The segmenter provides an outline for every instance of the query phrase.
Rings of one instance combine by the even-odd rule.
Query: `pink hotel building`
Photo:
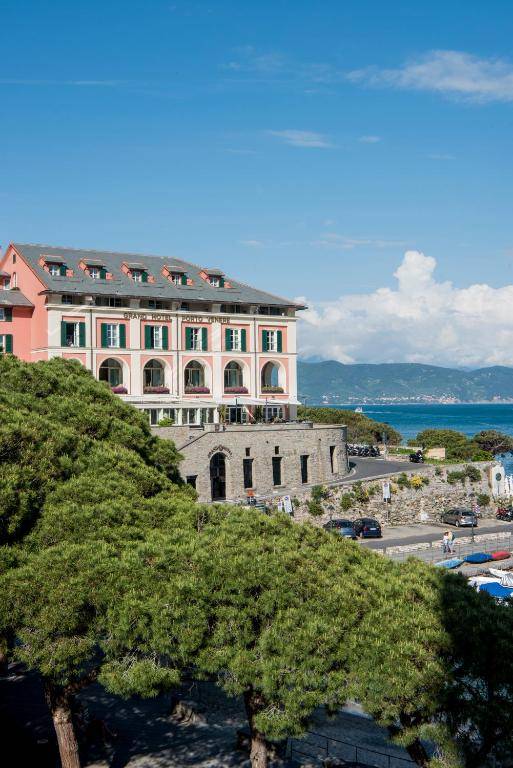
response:
[[[0,349],[28,361],[46,360],[56,356],[79,361],[123,399],[147,413],[152,426],[158,426],[163,419],[172,419],[176,427],[173,436],[179,448],[185,448],[191,427],[213,428],[220,420],[229,425],[292,422],[297,414],[296,343],[296,312],[304,307],[290,301],[256,289],[230,278],[217,268],[200,267],[175,258],[73,249],[40,245],[11,243],[0,261]],[[221,489],[205,488],[203,498],[227,496],[229,484],[224,466],[225,484]]]

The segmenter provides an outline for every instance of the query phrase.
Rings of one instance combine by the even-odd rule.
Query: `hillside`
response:
[[[343,364],[336,361],[313,362],[309,363],[300,361],[298,365],[298,388],[299,398],[311,404],[315,403],[416,402],[458,402],[513,401],[513,368],[497,366],[469,371],[419,364],[400,363],[396,364]]]

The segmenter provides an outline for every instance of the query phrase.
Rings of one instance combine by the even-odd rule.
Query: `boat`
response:
[[[355,408],[355,413],[363,413],[363,408],[360,406],[359,406]]]

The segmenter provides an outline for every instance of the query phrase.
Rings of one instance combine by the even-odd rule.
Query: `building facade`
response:
[[[79,361],[124,400],[146,412],[153,427],[173,424],[177,444],[181,443],[185,454],[189,440],[181,440],[180,428],[215,429],[215,425],[287,424],[295,420],[297,411],[296,344],[296,314],[303,306],[234,280],[218,268],[202,267],[175,258],[73,249],[41,245],[11,243],[0,261],[0,350],[30,362],[58,357]],[[210,479],[200,495],[203,499],[214,495]],[[248,487],[237,484],[237,494]]]

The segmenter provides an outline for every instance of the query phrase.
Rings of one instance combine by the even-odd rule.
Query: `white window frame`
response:
[[[193,351],[202,351],[202,329],[193,327],[191,330],[191,347]]]
[[[109,348],[120,348],[120,339],[119,324],[108,323],[106,332],[107,346]]]
[[[153,349],[159,350],[163,350],[163,326],[159,325],[153,325],[152,328],[152,339]]]
[[[2,334],[0,336],[0,348],[4,354],[6,351],[6,335]]]
[[[276,330],[269,330],[267,338],[268,340],[268,352],[272,352],[274,353],[278,352],[278,336]]]
[[[216,287],[216,288],[220,287],[220,278],[217,276],[209,276],[209,282],[212,287]]]
[[[93,279],[101,279],[101,270],[99,267],[95,266],[90,266],[88,272],[89,272],[89,276]]]
[[[0,321],[5,321],[5,310],[4,308],[0,308]]]
[[[50,276],[54,277],[55,276],[60,276],[60,265],[59,265],[55,263],[50,263],[48,266],[48,271],[50,275]]]
[[[235,351],[239,352],[242,351],[242,336],[241,329],[234,328],[229,329],[231,336],[231,351]]]
[[[4,290],[10,290],[11,286],[11,282],[10,277],[4,277],[3,280],[3,286]]]
[[[66,321],[66,326],[73,325],[73,344],[67,344],[66,346],[75,348],[80,346],[80,339],[79,322],[72,322]]]
[[[174,285],[179,286],[181,285],[182,275],[177,273],[172,273],[171,276],[171,281]]]
[[[131,271],[131,275],[134,282],[141,283],[142,281],[142,270],[138,269],[135,269]]]

